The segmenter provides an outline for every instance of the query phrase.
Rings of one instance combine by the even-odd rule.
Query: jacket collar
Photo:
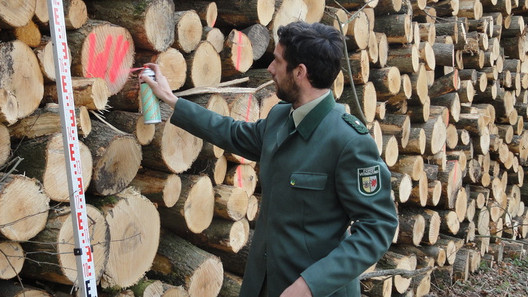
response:
[[[299,133],[305,140],[308,139],[315,129],[320,123],[323,119],[334,107],[336,103],[335,102],[332,92],[328,92],[330,93],[315,107],[311,110],[299,124],[296,129]]]

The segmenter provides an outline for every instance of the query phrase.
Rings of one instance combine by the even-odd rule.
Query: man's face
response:
[[[287,61],[283,58],[284,49],[282,45],[278,43],[274,51],[274,59],[270,65],[269,64],[268,70],[271,74],[276,86],[277,97],[289,103],[295,103],[299,98],[299,87],[295,81],[293,73],[295,69],[291,71],[287,72]]]

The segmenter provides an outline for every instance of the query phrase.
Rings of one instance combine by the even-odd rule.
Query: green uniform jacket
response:
[[[384,254],[391,244],[398,222],[394,203],[390,197],[390,173],[385,164],[380,158],[376,145],[365,127],[351,115],[346,114],[342,105],[336,103],[331,93],[307,115],[294,132],[285,134],[286,123],[292,104],[279,104],[273,107],[266,119],[248,123],[221,116],[191,102],[179,99],[170,122],[195,135],[229,151],[260,163],[259,175],[262,191],[261,207],[250,249],[240,297],[257,297],[266,279],[269,297],[277,297],[300,276],[304,278],[314,296],[360,296],[360,290],[358,276],[373,264]]]

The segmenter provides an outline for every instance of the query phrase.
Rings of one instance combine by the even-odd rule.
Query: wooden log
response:
[[[72,57],[71,62],[71,71],[73,76],[90,78],[95,77],[103,78],[106,82],[111,95],[115,94],[121,90],[128,79],[129,71],[133,64],[134,44],[132,36],[128,30],[123,27],[104,21],[94,20],[90,19],[80,28],[76,30],[68,31],[68,44],[70,48]]]
[[[222,263],[219,258],[195,246],[174,234],[163,231],[156,256],[152,264],[152,268],[147,274],[150,278],[159,279],[167,283],[175,285],[182,285],[188,292],[190,297],[212,297],[217,296],[221,289],[223,279],[224,271]]]
[[[380,15],[376,16],[374,26],[374,31],[380,32],[384,32],[387,37],[387,41],[390,43],[410,43],[412,37],[411,16],[406,14],[393,14],[384,16]],[[376,12],[379,10],[375,10]]]
[[[247,27],[254,24],[260,24],[267,26],[272,20],[276,9],[275,6],[275,0],[259,0],[257,1],[245,1],[241,2],[237,1],[223,1],[219,3],[216,3],[218,12],[217,21],[215,24],[218,27],[236,27],[240,28]],[[192,1],[195,2],[205,2],[203,1]],[[184,3],[188,1],[178,1]]]
[[[434,52],[436,65],[447,66],[452,67],[455,65],[454,56],[455,58],[454,45],[452,44],[439,42],[435,42],[432,46],[433,52]]]
[[[234,297],[239,296],[242,283],[242,278],[234,274],[228,272],[224,272],[224,276],[221,289],[218,295],[218,297]]]
[[[401,76],[399,70],[395,67],[388,67],[380,69],[373,69],[370,71],[369,80],[372,81],[375,87],[377,94],[380,94],[380,98],[381,97],[387,94],[396,95],[400,89],[401,85]]]
[[[74,237],[71,210],[69,206],[61,206],[50,212],[44,229],[30,241],[22,244],[28,260],[22,271],[22,275],[29,278],[50,281],[56,283],[71,285],[76,283],[78,275],[77,271],[76,258],[74,254],[73,248],[75,244]],[[89,219],[86,226],[90,236],[90,241],[93,250],[90,256],[93,261],[95,276],[97,282],[102,276],[108,261],[110,240],[108,226],[102,213],[94,206],[86,204],[86,214]]]
[[[425,230],[425,220],[423,216],[417,213],[409,212],[404,208],[399,211],[398,217],[399,221],[398,236],[397,242],[404,244],[411,244],[415,246],[418,246],[422,240]]]
[[[191,2],[185,1],[174,1],[175,5],[179,11],[191,10],[195,10],[198,15],[199,15],[201,22],[204,27],[213,27],[216,23],[218,16],[218,7],[215,2],[207,1],[195,1]]]
[[[360,106],[365,117],[368,123],[374,120],[376,108],[376,102],[377,95],[375,87],[372,82],[367,82],[365,85],[356,85],[356,93]],[[347,88],[343,90],[343,94],[339,100],[340,103],[348,104],[354,106],[354,96],[352,88]],[[351,114],[358,114],[357,111],[351,111]]]
[[[418,181],[421,177],[421,175],[424,169],[424,163],[423,159],[421,155],[399,155],[398,161],[391,167],[391,171],[393,171],[408,174],[414,181]]]
[[[146,167],[162,171],[177,173],[181,173],[190,168],[192,164],[199,154],[203,144],[202,140],[179,128],[171,124],[168,120],[172,114],[172,108],[164,103],[160,104],[162,123],[155,124],[156,130],[154,138],[150,144],[142,148],[143,156],[142,165]],[[174,139],[179,139],[180,141],[174,143]]]
[[[17,156],[24,159],[18,164],[17,169],[23,171],[29,177],[37,179],[41,182],[45,194],[52,200],[60,202],[70,202],[70,195],[68,187],[64,186],[68,184],[68,176],[64,169],[66,165],[62,134],[57,133],[32,139],[25,142],[17,149]],[[89,149],[83,142],[79,141],[79,149],[80,161],[82,172],[81,174],[84,181],[81,190],[86,191],[90,182],[92,175],[92,156]]]
[[[10,280],[0,280],[0,286],[2,289],[3,295],[7,297],[23,297],[27,296],[40,297],[51,297],[53,296],[44,290],[36,288],[32,286],[26,285],[20,285],[20,283]]]
[[[108,225],[109,235],[112,240],[109,245],[109,257],[104,274],[101,279],[101,287],[106,288],[115,287],[122,288],[131,286],[138,282],[141,278],[150,268],[154,259],[160,238],[160,215],[153,203],[134,189],[130,187],[117,194],[97,201],[97,207],[102,210],[103,214]]]
[[[349,26],[348,18],[347,15],[347,11],[341,8],[337,7],[326,6],[323,12],[325,12],[320,20],[320,22],[326,25],[332,26],[338,30],[342,30],[344,34],[347,34]],[[308,17],[308,12],[307,15]]]
[[[386,67],[386,64],[388,57],[389,46],[387,38],[385,33],[379,32],[375,32],[376,39],[378,44],[378,61],[376,62],[376,66],[382,67],[380,68]]]
[[[8,28],[19,27],[23,26],[29,22],[33,16],[35,11],[36,1],[34,0],[29,0],[21,3],[17,1],[13,2],[6,2],[3,6],[2,12],[0,14],[0,28]]]
[[[0,89],[0,122],[6,124],[13,124],[17,121],[18,113],[18,105],[17,100],[13,93],[1,88]]]
[[[374,297],[387,297],[391,296],[392,289],[393,285],[393,279],[386,277],[372,277],[374,278],[365,279],[361,280],[362,286],[363,286],[362,293],[367,296]]]
[[[21,271],[25,262],[24,251],[20,243],[13,241],[0,241],[0,279],[5,280],[11,279],[18,275]]]
[[[130,186],[134,187],[143,195],[149,199],[158,206],[167,207],[169,208],[174,206],[178,200],[182,189],[182,185],[180,177],[178,175],[169,173],[151,170],[142,167],[138,172],[130,184]]]
[[[405,115],[387,114],[383,122],[380,123],[380,126],[385,135],[393,135],[398,136],[402,147],[407,146],[409,140],[410,130],[410,120],[409,116]]]
[[[440,181],[436,180],[431,182],[428,185],[428,193],[427,206],[437,206],[440,200],[442,193],[442,186]]]
[[[10,157],[11,153],[11,142],[9,134],[9,130],[2,124],[0,124],[0,167],[1,167],[7,162]]]
[[[211,95],[207,94],[205,95],[189,96],[188,99],[202,106],[207,109],[215,112],[221,115],[227,116],[230,112],[229,106],[226,100],[223,95],[217,94],[213,94]],[[207,158],[216,159],[220,157],[224,154],[224,150],[208,142],[204,141],[201,151],[198,157],[202,159]],[[254,113],[254,109],[251,109],[249,114],[251,115],[252,110]],[[247,101],[249,107],[251,102]]]
[[[444,233],[453,234],[457,234],[460,228],[460,223],[458,219],[458,217],[455,211],[449,210],[440,210],[439,208],[438,212],[441,218],[441,224],[440,231]]]
[[[356,14],[354,19],[351,20],[348,24],[348,29],[346,33],[347,38],[347,47],[349,50],[356,49],[365,49],[370,46],[370,42],[373,41],[375,45],[377,52],[377,42],[376,42],[374,31],[369,29],[371,25],[367,15],[364,11],[360,10],[352,13]],[[371,37],[375,38],[372,41]],[[369,57],[373,58],[372,56]]]
[[[0,220],[0,232],[3,237],[15,241],[23,241],[28,240],[44,229],[46,222],[50,199],[43,193],[39,182],[35,179],[29,178],[22,175],[6,174],[2,174],[0,201],[2,204]]]
[[[369,56],[367,50],[361,50],[357,52],[350,54],[348,57],[351,67],[354,71],[352,73],[352,80],[350,78],[347,71],[344,73],[345,77],[345,83],[350,83],[352,81],[356,84],[364,84],[368,83],[369,79],[370,71]],[[341,64],[346,65],[345,60]]]
[[[235,186],[244,189],[248,195],[248,196],[252,195],[255,191],[257,183],[257,175],[255,169],[251,166],[247,164],[237,164],[228,168],[224,182],[224,183],[228,185]]]
[[[224,44],[225,36],[219,28],[208,27],[204,27],[203,30],[203,34],[202,39],[207,41],[211,43],[217,52],[218,53],[220,53],[223,49]],[[254,59],[255,57],[255,51],[259,49],[261,47],[256,46],[253,48],[254,54]],[[269,31],[268,33],[268,44],[269,42]],[[214,3],[216,2],[210,2],[212,3],[210,4]]]
[[[138,113],[117,110],[113,110],[105,115],[106,121],[114,127],[126,133],[133,134],[141,145],[148,145],[153,140],[155,132],[155,125],[145,124],[143,115]]]
[[[161,52],[154,52],[145,50],[137,51],[135,57],[135,65],[143,65],[147,63],[154,63],[158,64],[163,74],[167,79],[169,86],[173,91],[179,89],[184,85],[187,74],[187,66],[186,61],[182,53],[176,49],[170,47],[166,50]],[[139,86],[137,80],[134,80],[137,89],[135,94],[123,94],[130,97],[138,98],[139,92]],[[140,99],[137,99],[135,104],[138,105]],[[112,100],[113,103],[118,100]],[[122,107],[114,106],[116,108],[120,108]]]
[[[72,87],[74,102],[76,107],[83,106],[90,110],[101,110],[106,109],[108,100],[110,95],[108,87],[103,79],[99,78],[86,78],[76,77],[72,79]],[[44,88],[44,95],[43,102],[54,103],[58,103],[58,93],[56,84],[46,84]]]
[[[129,289],[134,293],[134,296],[150,297],[148,296],[160,296],[163,292],[164,291],[163,284],[162,282],[158,280],[153,280],[143,279]]]
[[[253,55],[252,56],[254,61],[258,60],[265,54],[268,47],[270,43],[271,36],[269,30],[264,25],[260,24],[254,24],[242,30],[243,35],[244,33],[250,41]]]
[[[407,256],[389,251],[387,251],[377,263],[377,268],[384,269],[398,269],[415,270],[417,262],[416,256],[411,255]],[[400,293],[405,292],[410,285],[411,279],[405,278],[400,275],[395,275],[393,278],[393,286],[396,291]]]
[[[396,200],[402,203],[406,203],[411,195],[412,187],[412,182],[411,178],[408,174],[395,172],[391,172],[391,184],[393,188]]]
[[[414,73],[418,71],[420,61],[419,44],[407,44],[397,48],[390,48],[388,55],[387,64],[389,66],[393,66],[399,69],[401,73]]]
[[[412,92],[410,100],[414,105],[424,105],[428,99],[429,95],[428,91],[429,87],[426,70],[424,65],[421,63],[418,72],[409,75],[410,77],[412,88]]]
[[[180,175],[182,184],[180,196],[176,204],[170,208],[159,209],[165,227],[177,230],[177,228],[186,228],[192,232],[199,233],[206,229],[210,224],[212,220],[214,211],[214,193],[211,181],[207,176],[189,175]]]
[[[233,29],[227,36],[224,44],[224,48],[220,55],[222,62],[222,78],[229,78],[245,72],[253,65],[253,51],[251,42],[247,35],[240,31]]]
[[[430,86],[429,91],[429,96],[432,98],[440,96],[448,93],[453,91],[457,91],[460,87],[460,80],[457,69],[450,73],[440,77]]]
[[[398,142],[395,136],[391,135],[383,135],[382,140],[383,138],[383,149],[381,155],[381,156],[387,165],[387,166],[392,167],[397,162],[399,154],[398,149]]]
[[[44,108],[39,108],[31,115],[24,118],[15,124],[9,127],[9,133],[12,139],[34,138],[61,132],[61,127],[59,106],[55,104],[48,105]],[[88,136],[92,129],[91,121],[87,109],[81,106],[81,107],[75,110],[77,127],[78,127],[78,134],[84,137]]]
[[[221,184],[214,187],[215,194],[215,215],[222,218],[235,221],[241,220],[242,218],[246,216],[248,209],[249,197],[245,191],[241,188]]]
[[[306,3],[302,0],[284,0],[280,1],[275,1],[275,14],[273,15],[273,19],[270,26],[273,33],[273,39],[275,44],[279,43],[278,42],[278,38],[277,31],[280,26],[289,24],[293,21],[304,21],[308,12],[308,8]]]
[[[92,121],[92,127],[94,132],[84,139],[84,142],[91,151],[93,162],[93,168],[92,179],[88,190],[92,193],[103,196],[115,194],[123,190],[132,180],[136,174],[140,166],[142,157],[141,147],[133,135],[127,134],[110,129],[104,123],[97,121]]]
[[[417,124],[413,126],[416,128],[424,128],[426,135],[426,152],[429,154],[435,154],[439,152],[443,147],[445,143],[446,137],[446,128],[440,117],[430,118],[426,123],[422,124]]]
[[[0,73],[0,89],[3,89],[9,93],[14,95],[18,106],[18,111],[17,118],[22,118],[27,116],[34,112],[38,107],[43,96],[43,77],[39,67],[38,61],[35,55],[29,46],[18,40],[6,42],[0,42],[0,52],[2,53],[0,63],[3,70]]]
[[[459,280],[463,281],[467,281],[469,276],[469,263],[470,265],[469,256],[469,250],[467,249],[460,249],[457,253],[455,263],[454,261],[453,268],[453,278],[455,281]]]
[[[399,151],[403,154],[422,154],[425,152],[426,144],[426,139],[425,130],[422,128],[415,128],[411,127],[409,135],[409,140],[406,146],[403,148],[400,142],[399,147]]]
[[[227,171],[228,163],[226,158],[223,155],[218,158],[200,158],[193,162],[192,166],[187,172],[194,175],[206,174],[210,178],[214,185],[218,185],[222,184],[225,179]]]
[[[186,82],[184,86],[185,87],[215,86],[220,83],[222,75],[222,64],[220,56],[212,44],[207,41],[201,41],[196,48],[196,49],[189,54],[185,56],[188,69]]]
[[[186,228],[181,225],[179,227],[175,226],[171,226],[171,230],[180,236],[197,246],[209,250],[220,250],[232,253],[236,253],[245,246],[248,240],[249,232],[250,227],[248,221],[244,218],[237,221],[223,219],[221,218],[214,218],[208,228],[199,233],[189,232]]]
[[[248,202],[248,206],[246,216],[247,219],[250,223],[255,221],[258,217],[260,210],[260,204],[261,196],[257,194],[256,194],[249,196]]]

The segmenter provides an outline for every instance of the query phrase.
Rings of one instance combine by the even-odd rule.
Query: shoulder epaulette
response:
[[[346,113],[342,115],[342,117],[344,121],[350,125],[352,127],[360,134],[366,134],[369,132],[366,126],[356,117],[350,114]]]

